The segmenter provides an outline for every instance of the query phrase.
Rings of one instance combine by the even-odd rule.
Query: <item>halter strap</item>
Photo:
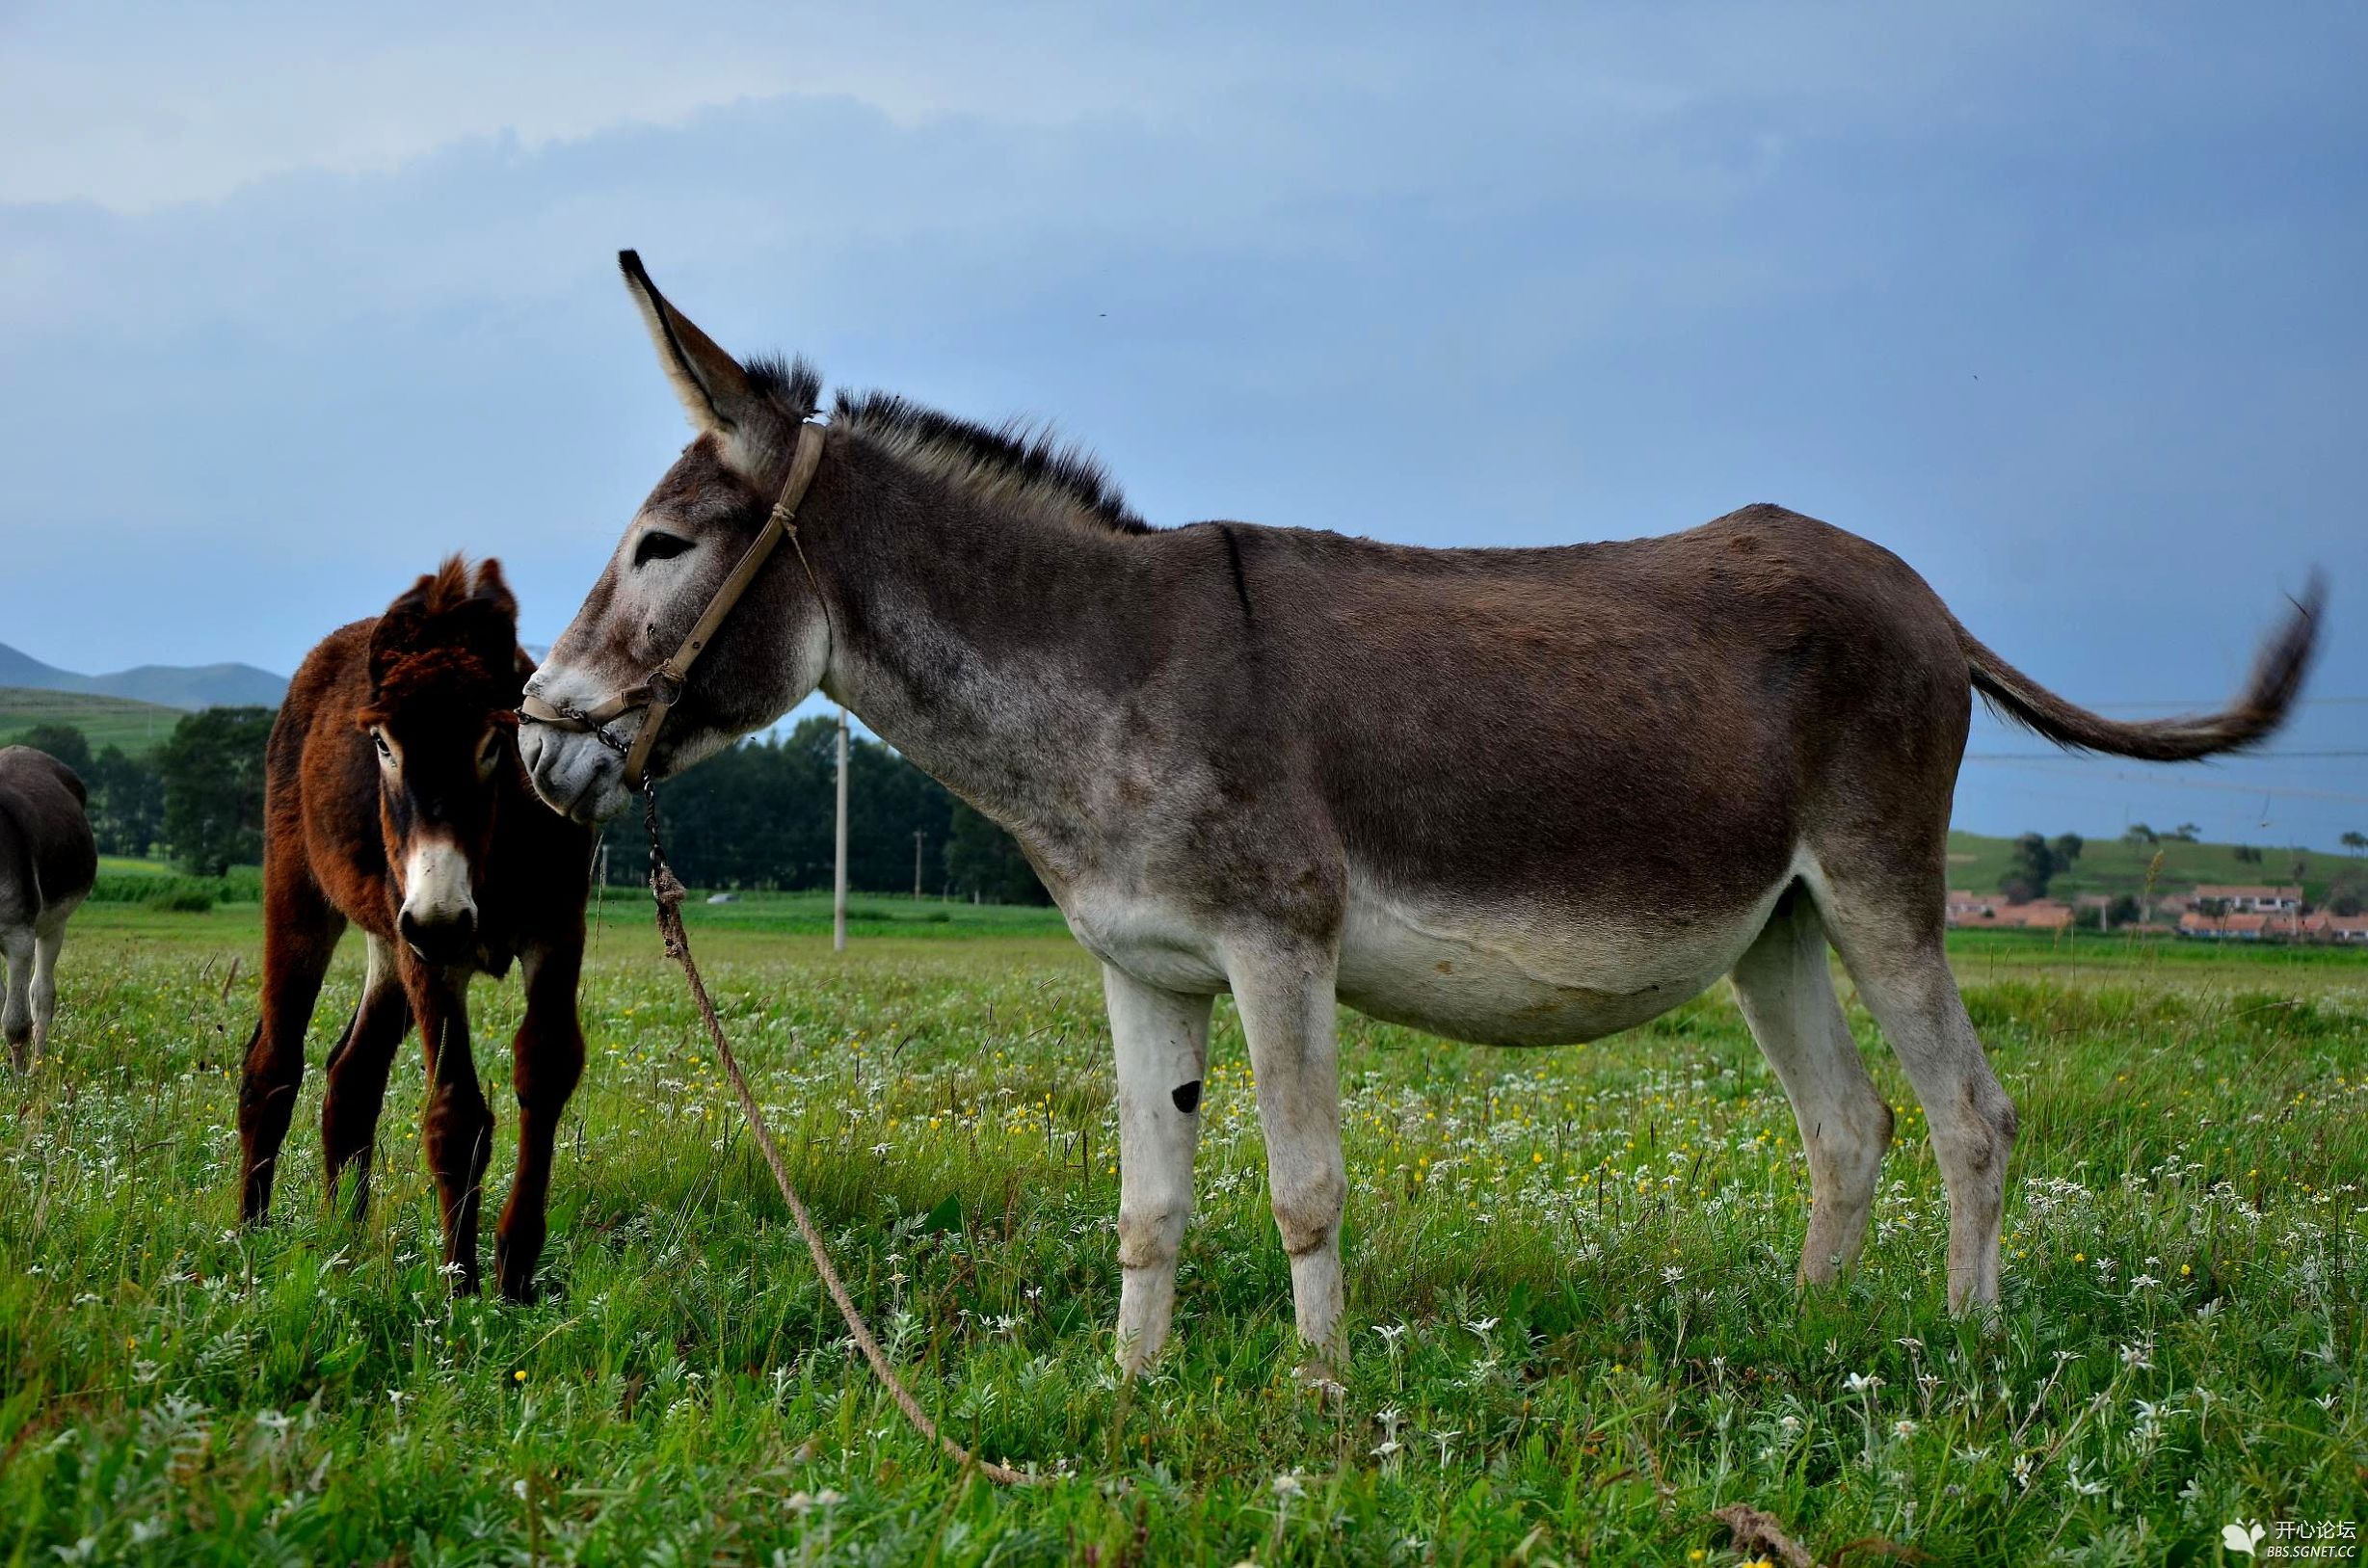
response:
[[[797,535],[796,515],[818,466],[824,442],[823,427],[810,421],[801,424],[789,473],[762,527],[709,600],[692,628],[674,652],[654,667],[641,684],[616,694],[589,708],[561,707],[528,693],[519,706],[522,718],[562,730],[592,732],[625,753],[627,786],[639,787],[659,728],[678,699],[690,669],[784,538],[788,539],[827,621],[829,607]],[[604,725],[639,706],[646,716],[628,749],[607,732]]]

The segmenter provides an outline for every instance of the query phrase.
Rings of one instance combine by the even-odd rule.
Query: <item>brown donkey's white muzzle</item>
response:
[[[397,922],[401,938],[423,961],[439,964],[458,963],[474,955],[477,912],[471,885],[471,869],[466,856],[449,839],[423,838],[413,842],[405,859],[404,896]]]

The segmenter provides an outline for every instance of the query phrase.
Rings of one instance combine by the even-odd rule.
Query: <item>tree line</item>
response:
[[[36,726],[17,738],[73,767],[86,783],[93,830],[101,854],[168,860],[193,875],[213,877],[261,861],[264,756],[274,711],[260,707],[214,707],[186,715],[154,753],[138,757],[112,743],[94,753],[82,730],[63,723]],[[798,890],[829,888],[834,877],[836,727],[832,719],[812,716],[783,736],[746,741],[714,757],[661,788],[661,810],[671,859],[685,882],[701,888]],[[869,892],[914,891],[936,896],[1002,903],[1049,903],[1049,896],[1010,837],[882,742],[858,737],[850,751],[849,886]],[[604,837],[609,879],[619,884],[638,884],[647,863],[638,814],[627,813]]]
[[[94,754],[84,731],[70,724],[43,724],[21,733],[17,742],[45,752],[70,767],[83,779],[89,795],[89,815],[100,854],[170,860],[193,875],[219,877],[230,867],[260,863],[265,748],[274,710],[262,707],[213,707],[183,716],[169,738],[147,756],[135,756],[111,743]]]
[[[800,890],[828,889],[833,883],[836,806],[836,721],[814,715],[799,722],[786,735],[747,740],[699,764],[658,789],[669,859],[685,883],[699,888]],[[880,740],[859,737],[851,740],[849,769],[849,884],[870,892],[914,892],[985,902],[1045,904],[1051,900],[1014,839]],[[629,812],[610,824],[603,838],[611,883],[639,884],[646,867],[646,840],[638,814]]]

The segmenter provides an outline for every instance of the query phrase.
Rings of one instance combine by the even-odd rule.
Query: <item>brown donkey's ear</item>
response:
[[[448,560],[439,573],[423,574],[380,616],[372,631],[367,651],[367,669],[373,699],[380,693],[386,673],[393,663],[418,647],[428,618],[430,601],[441,574],[456,570],[457,560]]]
[[[514,595],[508,588],[497,559],[486,558],[476,569],[470,594],[471,598],[488,602],[503,617],[515,623],[518,607]]]
[[[506,703],[514,707],[524,678],[517,671],[520,652],[517,644],[517,600],[507,586],[498,561],[488,557],[476,567],[467,599],[455,610],[456,630],[463,642],[481,662],[493,682],[507,694]]]
[[[620,252],[619,262],[627,286],[641,311],[663,367],[695,430],[716,437],[732,468],[755,479],[784,438],[785,427],[794,423],[750,377],[743,366],[671,305],[655,287],[634,250]]]

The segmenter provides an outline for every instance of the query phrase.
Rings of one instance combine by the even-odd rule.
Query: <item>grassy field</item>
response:
[[[187,715],[183,711],[135,700],[98,695],[0,686],[0,744],[12,743],[32,727],[46,724],[67,724],[81,729],[94,753],[113,743],[130,755],[144,755],[170,737],[177,722]]]
[[[1740,1501],[1771,1513],[1823,1558],[1987,1563],[2221,1561],[2223,1523],[2360,1519],[2367,1491],[2368,955],[2187,948],[1977,932],[1957,949],[1973,1010],[2024,1119],[2009,1189],[2007,1309],[1988,1334],[1942,1312],[1942,1188],[1898,1069],[1853,1001],[1874,1074],[1902,1113],[1866,1262],[1842,1289],[1800,1296],[1791,1281],[1808,1196],[1791,1114],[1722,990],[1599,1046],[1522,1054],[1464,1048],[1345,1019],[1352,1356],[1332,1396],[1294,1382],[1287,1271],[1264,1209],[1263,1159],[1239,1033],[1221,1003],[1176,1342],[1156,1377],[1124,1390],[1107,1375],[1116,1190],[1107,1050],[1095,970],[1047,914],[876,901],[843,959],[812,930],[816,901],[754,899],[692,912],[706,969],[851,1285],[928,1404],[971,1444],[1057,1478],[1011,1495],[956,1473],[918,1443],[852,1355],[631,895],[609,896],[584,1000],[594,1058],[562,1145],[544,1305],[451,1299],[436,1270],[435,1205],[416,1152],[416,1054],[389,1099],[373,1217],[359,1226],[323,1219],[309,1078],[272,1229],[234,1228],[235,1059],[253,1015],[254,909],[87,908],[67,945],[55,1057],[6,1090],[0,1225],[0,1555],[10,1562],[1737,1563],[1712,1509]],[[313,1060],[354,1001],[359,964],[347,953],[325,998]],[[482,1040],[516,1024],[516,981],[479,989]],[[502,1050],[479,1048],[490,1093],[511,1131]]]

